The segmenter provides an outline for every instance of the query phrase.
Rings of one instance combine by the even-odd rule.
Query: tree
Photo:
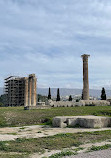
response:
[[[51,90],[49,86],[48,98],[48,100],[51,99]]]
[[[106,95],[104,87],[103,86],[101,93],[101,100],[106,100]]]
[[[0,106],[5,106],[6,96],[5,94],[4,94],[0,96]]]
[[[72,96],[70,94],[69,99],[69,101],[72,101]]]
[[[81,98],[83,101],[83,91],[82,89],[82,94]]]
[[[40,98],[38,98],[38,103],[40,100]]]
[[[56,101],[60,101],[60,96],[59,87],[57,90],[57,97]]]
[[[37,94],[38,102],[46,102],[48,100],[47,96],[42,96],[41,94]]]

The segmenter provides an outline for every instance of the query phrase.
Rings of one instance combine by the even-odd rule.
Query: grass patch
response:
[[[111,144],[106,144],[102,146],[94,146],[94,145],[87,151],[89,152],[101,150],[105,150],[106,149],[111,148]]]
[[[62,151],[62,152],[54,154],[48,157],[51,158],[63,158],[61,157],[65,156],[77,155],[77,153],[76,152],[68,151]]]
[[[109,139],[111,139],[111,132],[109,129],[108,131],[90,132],[78,133],[74,133],[58,134],[54,136],[43,137],[41,138],[32,138],[28,139],[24,138],[18,138],[14,141],[10,141],[0,142],[0,151],[11,152],[29,153],[36,153],[34,152],[44,153],[46,149],[49,150],[61,150],[65,148],[76,147],[78,147],[82,144],[97,142],[100,142]],[[78,150],[82,150],[79,148],[78,148]],[[76,150],[75,152],[77,152]]]
[[[4,142],[0,141],[0,151],[7,151],[7,147],[6,142]]]
[[[17,133],[6,133],[9,135],[17,135]]]
[[[27,127],[20,127],[21,130],[22,128],[22,130],[26,128]]]
[[[28,155],[26,154],[18,154],[14,153],[16,154],[12,153],[14,154],[8,153],[0,153],[0,158],[27,158]]]
[[[11,126],[20,126],[42,124],[51,125],[52,123],[52,118],[56,116],[69,116],[86,115],[104,116],[111,116],[111,106],[101,106],[101,108],[98,106],[87,106],[83,107],[63,107],[47,109],[41,109],[27,110],[23,110],[23,107],[0,107],[0,127]]]
[[[73,150],[76,152],[77,152],[81,150],[85,150],[84,149],[83,147],[79,147]]]
[[[40,131],[36,132],[39,133],[43,133]]]

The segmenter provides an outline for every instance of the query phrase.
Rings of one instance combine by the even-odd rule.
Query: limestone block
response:
[[[73,126],[79,125],[80,127],[89,128],[100,128],[107,127],[111,127],[111,118],[109,117],[93,116],[58,116],[54,118],[53,119],[53,126],[56,127],[64,128],[65,127],[70,126],[75,127]]]
[[[105,117],[107,118],[103,117],[105,118],[101,118],[102,126],[100,127],[111,127],[111,118]]]
[[[101,119],[97,119],[96,117],[96,119],[88,118],[79,118],[78,121],[78,125],[79,123],[80,127],[91,128],[98,128],[102,127],[102,124]]]
[[[55,117],[52,122],[53,126],[54,127],[58,127],[63,128],[67,126],[67,117]]]
[[[79,101],[82,102],[83,106],[85,103],[85,106],[109,106],[110,104],[110,102],[109,101],[101,100],[83,100]]]
[[[82,100],[80,101],[75,103],[75,106],[85,106],[85,102]]]
[[[76,117],[72,118],[68,118],[67,121],[67,125],[73,127],[77,125],[78,123],[78,118]]]
[[[107,127],[111,126],[111,118],[107,117],[103,117],[91,116],[93,117],[88,118],[90,117],[79,118],[78,121],[78,125],[79,123],[80,127],[91,128],[98,128]]]

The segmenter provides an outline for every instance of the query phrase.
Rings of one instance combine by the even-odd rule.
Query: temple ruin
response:
[[[36,91],[37,85],[36,87],[37,82],[37,78],[36,78],[35,74],[31,74],[27,77],[21,77],[11,76],[5,79],[5,88],[6,100],[5,105],[8,106],[36,106],[36,97],[37,93]]]

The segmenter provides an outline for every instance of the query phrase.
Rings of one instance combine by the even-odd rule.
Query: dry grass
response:
[[[58,108],[46,109],[40,110],[42,109],[30,110],[23,110],[23,107],[1,107],[0,110],[0,125],[1,127],[6,126],[18,126],[42,124],[43,123],[51,124],[51,121],[53,117],[58,116],[71,116],[84,115],[88,115],[105,116],[111,116],[111,106],[103,106],[99,107],[93,106],[94,107],[88,106],[90,107],[62,107]]]

